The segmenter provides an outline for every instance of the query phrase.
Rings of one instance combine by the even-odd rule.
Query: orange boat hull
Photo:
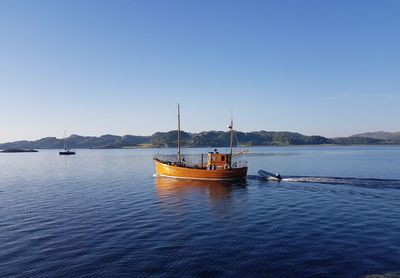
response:
[[[156,172],[156,176],[160,176],[178,178],[189,179],[212,180],[219,180],[240,179],[245,177],[247,173],[247,167],[236,168],[228,169],[221,169],[211,170],[201,169],[182,167],[171,165],[166,164],[161,162],[157,160],[154,160]]]

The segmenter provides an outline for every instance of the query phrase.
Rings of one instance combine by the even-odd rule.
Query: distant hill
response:
[[[331,144],[342,145],[373,145],[390,144],[394,144],[394,142],[390,142],[386,140],[377,139],[373,138],[363,137],[352,136],[350,137],[341,137],[329,139]]]
[[[96,148],[100,149],[113,148],[119,148],[133,146],[131,147],[137,146],[146,143],[150,140],[148,136],[136,136],[128,135],[124,136],[108,135],[104,135],[99,137],[87,136],[72,135],[67,139],[68,147],[74,149],[85,148]],[[54,137],[48,137],[33,141],[20,141],[0,144],[0,149],[10,149],[14,148],[21,149],[59,149],[63,147],[63,139],[59,139]]]
[[[252,132],[236,132],[236,137],[240,145],[245,146],[276,146],[299,145],[310,145],[333,144],[345,145],[376,144],[400,144],[400,133],[366,133],[348,137],[336,138],[328,138],[320,136],[307,136],[299,133],[289,132],[254,131]],[[72,135],[67,139],[68,147],[73,149],[86,148],[104,149],[111,148],[148,147],[177,147],[177,130],[167,132],[157,132],[150,136],[141,136],[127,135],[123,136],[111,135],[104,135],[99,137],[89,136]],[[227,146],[230,138],[229,132],[217,131],[205,131],[198,133],[189,133],[181,130],[181,138],[183,146],[198,147],[215,147]],[[53,137],[47,137],[34,141],[19,141],[0,144],[0,149],[58,149],[63,147],[63,140]]]
[[[353,135],[352,137],[358,137],[371,138],[383,140],[390,142],[400,143],[400,131],[398,132],[389,132],[380,131],[376,132],[371,132]]]
[[[249,146],[256,146],[273,145],[277,146],[292,145],[327,144],[329,139],[319,136],[306,136],[298,133],[288,132],[277,132],[256,131],[247,133],[241,132],[236,132],[236,138],[240,145]],[[206,131],[198,133],[187,133],[182,131],[181,136],[182,144],[187,146],[198,147],[226,146],[230,139],[230,133],[221,131]],[[154,147],[162,147],[167,146],[171,147],[177,145],[177,131],[163,132],[159,132],[152,135],[149,141],[150,145]]]

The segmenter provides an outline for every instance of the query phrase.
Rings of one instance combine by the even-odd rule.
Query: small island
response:
[[[19,153],[34,152],[38,152],[37,150],[31,149],[3,149],[5,150],[1,150],[0,152],[5,153]]]

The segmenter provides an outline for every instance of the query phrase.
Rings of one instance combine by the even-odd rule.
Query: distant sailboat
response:
[[[59,152],[60,155],[75,155],[76,153],[77,152],[73,151],[67,147],[67,141],[66,132],[65,130],[63,142],[64,148],[64,150]]]

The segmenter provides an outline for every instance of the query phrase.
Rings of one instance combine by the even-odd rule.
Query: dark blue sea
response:
[[[59,157],[57,150],[42,150],[38,153],[0,153],[0,277],[126,277],[155,276],[174,277],[178,276],[303,277],[363,277],[370,274],[380,274],[400,271],[400,146],[337,147],[270,147],[250,148],[248,179],[237,182],[208,182],[180,181],[154,177],[152,157],[155,153],[174,153],[175,149],[77,150],[77,156]],[[280,173],[285,178],[280,182],[269,182],[256,177],[259,169]],[[200,153],[209,149],[185,149],[186,153]]]

